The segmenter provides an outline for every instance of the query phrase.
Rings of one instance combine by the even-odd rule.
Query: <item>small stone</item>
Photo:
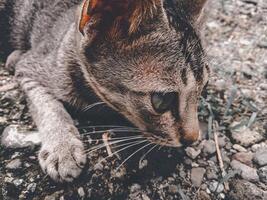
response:
[[[248,180],[252,182],[256,182],[259,181],[259,177],[257,173],[257,170],[246,165],[236,160],[233,160],[231,163],[231,167],[236,170],[240,170],[241,172],[241,174],[240,174],[242,178]]]
[[[207,171],[203,168],[193,168],[191,171],[191,180],[194,186],[196,187],[200,187],[201,184],[205,173]]]
[[[27,190],[32,193],[34,193],[36,189],[37,185],[36,183],[32,183],[27,186]]]
[[[196,159],[201,152],[201,150],[195,150],[195,149],[191,147],[187,147],[185,151],[186,151],[187,157],[188,155],[191,159],[195,160],[193,159]]]
[[[138,184],[133,184],[130,188],[131,193],[137,192],[141,190],[141,186]]]
[[[266,200],[267,198],[267,192],[261,189],[254,184],[250,182],[245,180],[240,180],[236,179],[230,182],[230,186],[231,190],[229,192],[227,196],[229,199],[238,200]]]
[[[263,167],[258,170],[258,174],[260,178],[260,179],[263,183],[267,184],[267,166],[265,166]]]
[[[4,129],[1,140],[1,143],[4,147],[9,148],[21,148],[30,147],[38,145],[42,144],[41,143],[40,137],[38,132],[25,132],[19,131],[19,127],[14,125],[10,125]]]
[[[263,140],[263,135],[255,131],[251,130],[245,126],[243,126],[231,131],[233,132],[232,133],[231,135],[234,140],[241,145],[245,147],[248,147]],[[235,124],[231,125],[234,126],[234,125]]]
[[[179,187],[176,185],[169,185],[169,188],[168,189],[171,194],[177,194],[179,191]]]
[[[6,165],[6,169],[14,170],[20,168],[21,168],[22,164],[21,160],[19,159],[15,159],[13,160]]]
[[[224,79],[220,79],[218,80],[213,84],[215,85],[217,90],[219,91],[223,91],[227,89],[227,85],[225,80]]]
[[[17,179],[13,181],[14,185],[18,187],[21,185],[22,185],[23,181],[22,179]]]
[[[203,200],[211,200],[210,195],[209,197],[210,191],[208,192],[207,190],[209,190],[207,187],[206,192],[204,191],[199,191],[198,198],[196,199]]]
[[[252,145],[251,149],[253,152],[257,152],[258,151],[267,149],[267,141],[263,142],[260,142],[262,143]]]
[[[214,192],[219,193],[223,192],[224,188],[224,185],[216,181],[212,181],[209,185],[209,187],[210,191]]]
[[[253,161],[259,165],[259,166],[263,166],[267,165],[267,150],[261,151],[261,150],[257,152],[256,152],[254,156]]]
[[[192,162],[191,166],[194,168],[200,167],[199,166],[199,164],[195,162]]]
[[[235,154],[234,154],[232,158],[241,162],[251,167],[253,166],[252,160],[254,155],[252,152],[240,152]]]
[[[226,137],[218,137],[218,143],[220,148],[222,148],[227,144],[226,139]]]
[[[60,191],[59,191],[45,197],[44,200],[55,200],[59,199],[62,195],[64,191],[62,190]]]
[[[7,183],[12,183],[14,179],[13,177],[5,177],[4,182]]]
[[[139,169],[141,170],[148,166],[148,160],[146,159],[142,160],[140,160],[139,163]]]
[[[216,146],[214,141],[212,140],[207,140],[203,142],[203,153],[207,155],[210,155],[215,153],[216,151]]]
[[[81,198],[85,197],[85,192],[83,188],[84,187],[81,187],[78,189],[78,193]]]
[[[219,195],[221,199],[225,199],[225,197],[226,197],[224,193],[220,193]]]
[[[212,180],[218,179],[218,176],[215,170],[209,168],[209,170],[208,168],[206,173],[207,179]]]
[[[231,142],[227,142],[225,146],[225,149],[229,150],[233,150],[232,149],[233,146]]]
[[[238,144],[234,144],[233,147],[234,149],[240,152],[247,152],[247,150],[245,148]]]

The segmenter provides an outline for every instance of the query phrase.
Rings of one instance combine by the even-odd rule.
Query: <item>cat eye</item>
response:
[[[151,99],[152,105],[156,112],[162,114],[166,112],[171,109],[171,108],[175,102],[176,98],[177,98],[177,94],[175,93],[155,93],[151,95]]]

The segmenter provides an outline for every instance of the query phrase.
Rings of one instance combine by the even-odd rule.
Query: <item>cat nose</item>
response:
[[[180,139],[180,141],[184,146],[188,146],[192,144],[197,141],[198,141],[200,135],[199,131],[195,131],[191,132],[186,132],[184,136]]]

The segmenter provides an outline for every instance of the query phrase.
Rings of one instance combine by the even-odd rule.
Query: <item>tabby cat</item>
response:
[[[83,109],[95,102],[95,96],[126,118],[142,131],[145,137],[152,142],[162,145],[177,147],[191,144],[199,138],[199,129],[197,112],[198,100],[209,76],[209,70],[199,34],[199,25],[206,0],[86,0],[82,2],[78,0],[0,0],[0,15],[1,51],[13,51],[8,58],[6,66],[15,68],[16,78],[27,97],[32,116],[41,134],[42,145],[39,155],[39,161],[43,171],[56,181],[70,182],[79,176],[86,163],[86,157],[82,141],[70,115],[66,110],[63,104],[67,104],[79,109]]]

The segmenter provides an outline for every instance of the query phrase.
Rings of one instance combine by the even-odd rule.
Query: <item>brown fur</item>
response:
[[[102,0],[85,0],[83,4],[82,15],[80,21],[80,31],[83,32],[85,25],[90,19],[95,17],[101,20],[95,20],[102,25],[98,27],[102,32],[104,28],[106,33],[107,32],[110,37],[115,38],[124,33],[131,34],[135,33],[142,22],[148,20],[146,19],[152,18],[156,11],[157,11],[157,7],[163,6],[162,5],[160,0],[145,0],[147,1],[139,0],[122,0],[118,1]]]
[[[80,0],[62,0],[58,1],[50,0],[11,0],[16,2],[12,10],[13,15],[9,20],[13,22],[7,30],[11,30],[10,35],[12,47],[15,51],[10,56],[8,60],[9,65],[14,65],[16,69],[16,77],[27,96],[33,118],[40,132],[42,143],[39,158],[41,166],[55,181],[71,181],[79,175],[86,161],[83,144],[79,137],[79,133],[71,117],[64,107],[63,102],[81,110],[97,102],[101,101],[121,114],[136,126],[147,140],[152,141],[157,144],[177,147],[195,142],[199,135],[199,127],[197,113],[198,100],[202,90],[208,79],[209,73],[205,57],[205,52],[202,46],[196,23],[201,12],[204,1],[192,0],[93,0],[80,2]],[[163,96],[167,94],[174,94],[166,109],[162,112],[157,109],[153,100],[155,96]]]

